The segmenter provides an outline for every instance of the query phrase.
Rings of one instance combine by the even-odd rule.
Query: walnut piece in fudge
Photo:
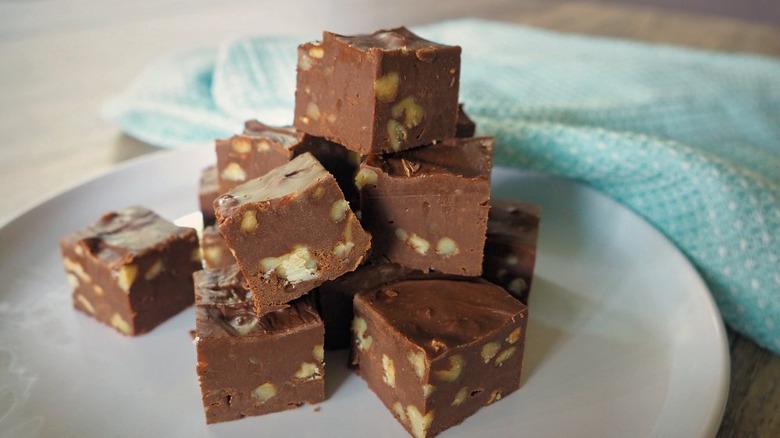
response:
[[[432,270],[448,274],[480,276],[481,272],[490,195],[490,175],[492,167],[492,138],[450,139],[436,144],[384,156],[370,156],[362,163],[354,182],[361,192],[362,224],[374,236],[372,255],[386,257],[389,261],[426,272]]]
[[[297,82],[294,125],[301,131],[336,142],[363,155],[397,151],[431,143],[438,140],[454,137],[458,108],[458,102],[461,48],[427,41],[402,27],[389,30],[381,30],[372,34],[347,36],[324,32],[322,41],[303,44],[298,48]]]
[[[377,290],[357,294],[354,299],[355,315],[353,322],[353,359],[361,376],[376,395],[415,438],[431,437],[461,422],[484,406],[493,403],[520,387],[528,309],[500,287],[489,283],[448,280],[413,280],[388,284]]]
[[[537,242],[539,233],[541,210],[539,206],[513,200],[493,198],[491,202],[485,248],[483,267],[483,278],[503,287],[524,304],[528,304],[528,299],[532,282],[536,259]]]
[[[60,246],[67,277],[74,289],[73,296],[75,308],[112,327],[124,335],[138,335],[149,331],[192,304],[192,273],[201,268],[197,234],[194,229],[179,227],[143,207],[135,206],[104,215],[95,223],[82,230],[69,234],[61,239]]]
[[[215,207],[219,231],[232,251],[254,294],[254,302],[257,313],[262,314],[301,296],[323,283],[355,269],[363,260],[370,247],[371,236],[364,231],[334,179],[311,154],[306,153],[258,178],[248,181],[215,200]]]
[[[202,215],[204,228],[206,226],[213,225],[215,221],[213,202],[219,194],[217,171],[216,166],[209,166],[202,171],[199,183],[199,204]]]
[[[314,404],[324,400],[324,354],[323,345],[324,327],[309,296],[290,303],[288,307],[258,317],[253,312],[252,298],[237,267],[226,268],[195,272],[197,373],[199,377],[206,422],[211,424],[295,408],[305,403]]]

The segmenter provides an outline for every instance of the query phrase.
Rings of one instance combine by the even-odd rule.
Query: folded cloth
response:
[[[486,21],[467,19],[414,28],[424,38],[462,46],[461,100],[479,127],[479,133],[497,137],[496,164],[551,173],[580,180],[631,208],[657,227],[687,255],[706,281],[727,325],[780,355],[780,75],[780,60],[753,55],[720,53],[610,39],[570,35]],[[241,130],[243,120],[254,118],[273,124],[290,124],[294,102],[296,47],[301,40],[294,38],[252,38],[228,42],[217,49],[204,49],[176,54],[152,66],[122,95],[107,104],[103,114],[128,134],[160,147],[174,147],[226,137]]]

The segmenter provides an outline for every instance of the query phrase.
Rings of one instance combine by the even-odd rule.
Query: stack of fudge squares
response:
[[[181,228],[140,206],[106,214],[97,223],[63,238],[61,245],[67,278],[73,283],[74,307],[128,336],[145,333],[195,302],[197,367],[207,423],[223,422],[324,401],[325,350],[350,349],[350,364],[410,434],[417,438],[436,435],[519,388],[527,322],[527,303],[535,262],[540,213],[538,206],[490,197],[493,138],[474,137],[475,126],[458,103],[461,48],[426,41],[402,27],[366,35],[346,36],[325,32],[321,41],[299,45],[294,127],[275,127],[254,120],[246,122],[244,132],[215,142],[216,164],[202,171],[199,196],[205,226],[199,241],[194,229]]]
[[[324,400],[324,350],[351,348],[351,365],[396,418],[415,437],[433,436],[519,388],[527,317],[526,304],[535,262],[540,209],[531,204],[490,199],[493,138],[474,137],[475,126],[458,103],[461,48],[426,41],[402,27],[366,35],[346,36],[325,32],[321,41],[299,45],[294,127],[275,127],[248,120],[243,133],[216,142],[217,164],[202,171],[200,197],[206,227],[200,241],[206,269],[195,275],[198,364],[207,422],[212,423],[277,411]]]

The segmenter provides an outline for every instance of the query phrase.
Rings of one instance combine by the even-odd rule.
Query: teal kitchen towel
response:
[[[780,355],[780,86],[780,60],[748,54],[728,54],[610,39],[570,35],[486,21],[467,19],[414,28],[424,38],[462,46],[461,100],[478,124],[479,133],[497,138],[496,164],[570,177],[588,184],[631,208],[659,229],[685,253],[705,279],[727,325]],[[227,42],[220,47],[175,54],[150,67],[127,91],[107,104],[103,114],[128,134],[160,147],[174,147],[226,137],[241,130],[243,121],[254,117],[271,124],[291,124],[294,102],[296,47],[301,38],[251,38]]]

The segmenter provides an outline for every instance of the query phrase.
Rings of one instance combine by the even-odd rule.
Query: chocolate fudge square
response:
[[[355,316],[353,322],[353,360],[361,377],[414,438],[430,437],[461,422],[484,406],[497,401],[520,387],[528,309],[500,287],[489,283],[448,280],[411,280],[392,283],[376,290],[357,294],[354,300]]]
[[[192,273],[201,268],[197,234],[194,229],[179,227],[143,207],[135,206],[104,214],[97,222],[62,238],[60,244],[66,275],[73,287],[74,307],[125,335],[133,336],[146,333],[192,304]]]
[[[530,293],[536,261],[537,245],[540,226],[541,210],[539,206],[519,201],[494,198],[491,202],[486,239],[483,269],[483,278],[503,287],[524,304],[528,304],[528,298]]]
[[[195,273],[197,374],[199,378],[206,420],[208,424],[233,420],[296,408],[304,403],[313,404],[324,400],[324,354],[323,345],[324,327],[309,296],[290,303],[289,307],[271,312],[261,317],[256,316],[251,302],[252,298],[238,269],[234,267],[202,271]]]
[[[208,269],[213,268],[227,267],[236,263],[235,259],[215,225],[211,225],[204,228],[200,240],[200,244],[203,261],[203,267]]]
[[[355,178],[355,183],[361,193],[362,224],[374,237],[372,255],[386,257],[389,261],[426,272],[432,270],[447,274],[479,276],[482,270],[483,250],[489,209],[493,138],[483,137],[464,139],[451,139],[432,145],[383,156],[367,156]]]
[[[244,133],[225,139],[217,140],[215,147],[217,156],[218,186],[223,193],[248,180],[259,177],[299,155],[309,152],[335,177],[347,199],[352,202],[356,202],[358,196],[351,180],[361,159],[357,154],[335,143],[300,132],[291,127],[279,127],[267,125],[257,120],[250,120],[245,123]]]
[[[454,136],[458,109],[458,102],[461,48],[435,43],[421,38],[405,28],[401,27],[371,34],[347,36],[324,31],[322,41],[299,45],[294,126],[305,133],[329,139],[363,155],[397,151],[423,145]]]
[[[259,315],[278,307],[310,291],[322,283],[354,270],[364,259],[370,247],[371,236],[364,231],[334,179],[310,153],[306,153],[258,178],[248,181],[215,200],[217,222],[220,233],[231,250],[254,295],[255,308]]]
[[[202,215],[204,226],[214,225],[215,217],[213,203],[219,193],[217,171],[216,166],[209,166],[202,171],[199,183],[199,204]]]

